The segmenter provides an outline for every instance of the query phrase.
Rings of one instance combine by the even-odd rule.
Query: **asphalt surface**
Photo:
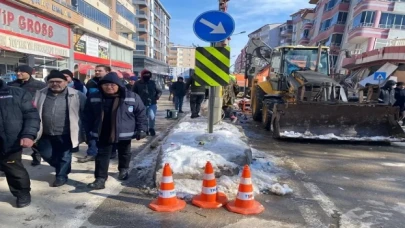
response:
[[[404,227],[405,215],[405,177],[405,162],[402,145],[397,145],[338,142],[322,142],[303,140],[273,140],[270,135],[254,122],[249,119],[246,123],[240,123],[252,147],[278,157],[278,166],[284,170],[284,174],[280,178],[280,183],[287,183],[294,191],[292,195],[280,196],[264,194],[255,197],[267,208],[262,214],[253,216],[243,216],[231,213],[222,208],[214,210],[203,210],[188,204],[184,210],[174,213],[157,213],[150,210],[147,206],[156,195],[148,189],[144,178],[138,178],[140,170],[134,169],[130,180],[126,183],[126,187],[118,195],[109,197],[95,210],[82,227],[165,227],[271,227],[342,227],[346,228],[359,227]],[[159,127],[164,127],[168,123],[162,123]]]

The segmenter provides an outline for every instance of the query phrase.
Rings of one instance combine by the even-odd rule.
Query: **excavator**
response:
[[[394,142],[405,141],[405,134],[398,122],[399,118],[399,108],[372,102],[349,102],[344,89],[340,84],[330,77],[329,48],[325,46],[283,46],[275,48],[270,48],[259,39],[251,39],[247,46],[245,77],[250,91],[251,107],[253,119],[261,122],[264,128],[270,131],[274,138],[298,138],[324,140],[364,141],[375,141]],[[263,68],[264,61],[269,68],[266,80],[259,82],[255,77]]]

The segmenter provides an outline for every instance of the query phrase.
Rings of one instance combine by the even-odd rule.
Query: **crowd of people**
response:
[[[90,189],[103,189],[108,176],[109,160],[118,154],[118,180],[126,180],[129,176],[129,165],[131,157],[131,139],[141,140],[149,135],[155,136],[155,120],[157,108],[157,102],[163,92],[152,79],[152,73],[147,70],[142,70],[140,81],[133,77],[126,86],[116,73],[112,72],[110,66],[98,65],[95,69],[95,76],[85,84],[73,77],[73,73],[69,70],[51,70],[44,83],[32,77],[33,69],[25,64],[16,68],[17,79],[7,84],[0,79],[0,171],[4,172],[11,192],[16,198],[16,208],[22,208],[31,204],[31,187],[29,175],[22,162],[22,148],[32,148],[32,166],[40,165],[42,159],[55,169],[55,179],[52,186],[57,187],[65,185],[72,168],[72,153],[77,151],[80,143],[85,142],[88,146],[86,155],[77,162],[95,161],[94,182],[87,184]]]

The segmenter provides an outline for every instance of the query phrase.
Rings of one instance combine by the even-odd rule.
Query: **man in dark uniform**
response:
[[[33,70],[30,66],[26,65],[21,65],[17,67],[15,71],[17,75],[17,80],[8,83],[8,86],[17,87],[19,87],[29,92],[33,98],[35,95],[36,91],[40,90],[48,86],[43,82],[35,79],[31,76],[33,72]],[[34,144],[33,148],[32,146],[33,151],[32,156],[33,160],[31,164],[33,165],[31,166],[36,166],[41,164],[41,158],[40,154],[37,149],[37,146]]]
[[[11,192],[17,199],[16,205],[18,209],[29,205],[31,201],[30,190],[30,182],[29,175],[22,162],[22,147],[28,148],[33,146],[38,131],[40,126],[40,119],[37,109],[34,107],[32,102],[33,98],[29,92],[20,88],[11,87],[7,86],[5,82],[0,79],[0,166],[5,175]]]

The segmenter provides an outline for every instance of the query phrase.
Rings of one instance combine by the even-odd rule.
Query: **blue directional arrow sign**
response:
[[[194,22],[193,28],[196,36],[202,40],[208,42],[219,42],[224,40],[231,36],[234,31],[235,27],[235,21],[230,15],[226,13],[221,11],[217,11],[213,10],[214,11],[208,11],[198,16]]]
[[[384,80],[388,77],[387,76],[386,72],[375,72],[374,75],[374,80]]]

